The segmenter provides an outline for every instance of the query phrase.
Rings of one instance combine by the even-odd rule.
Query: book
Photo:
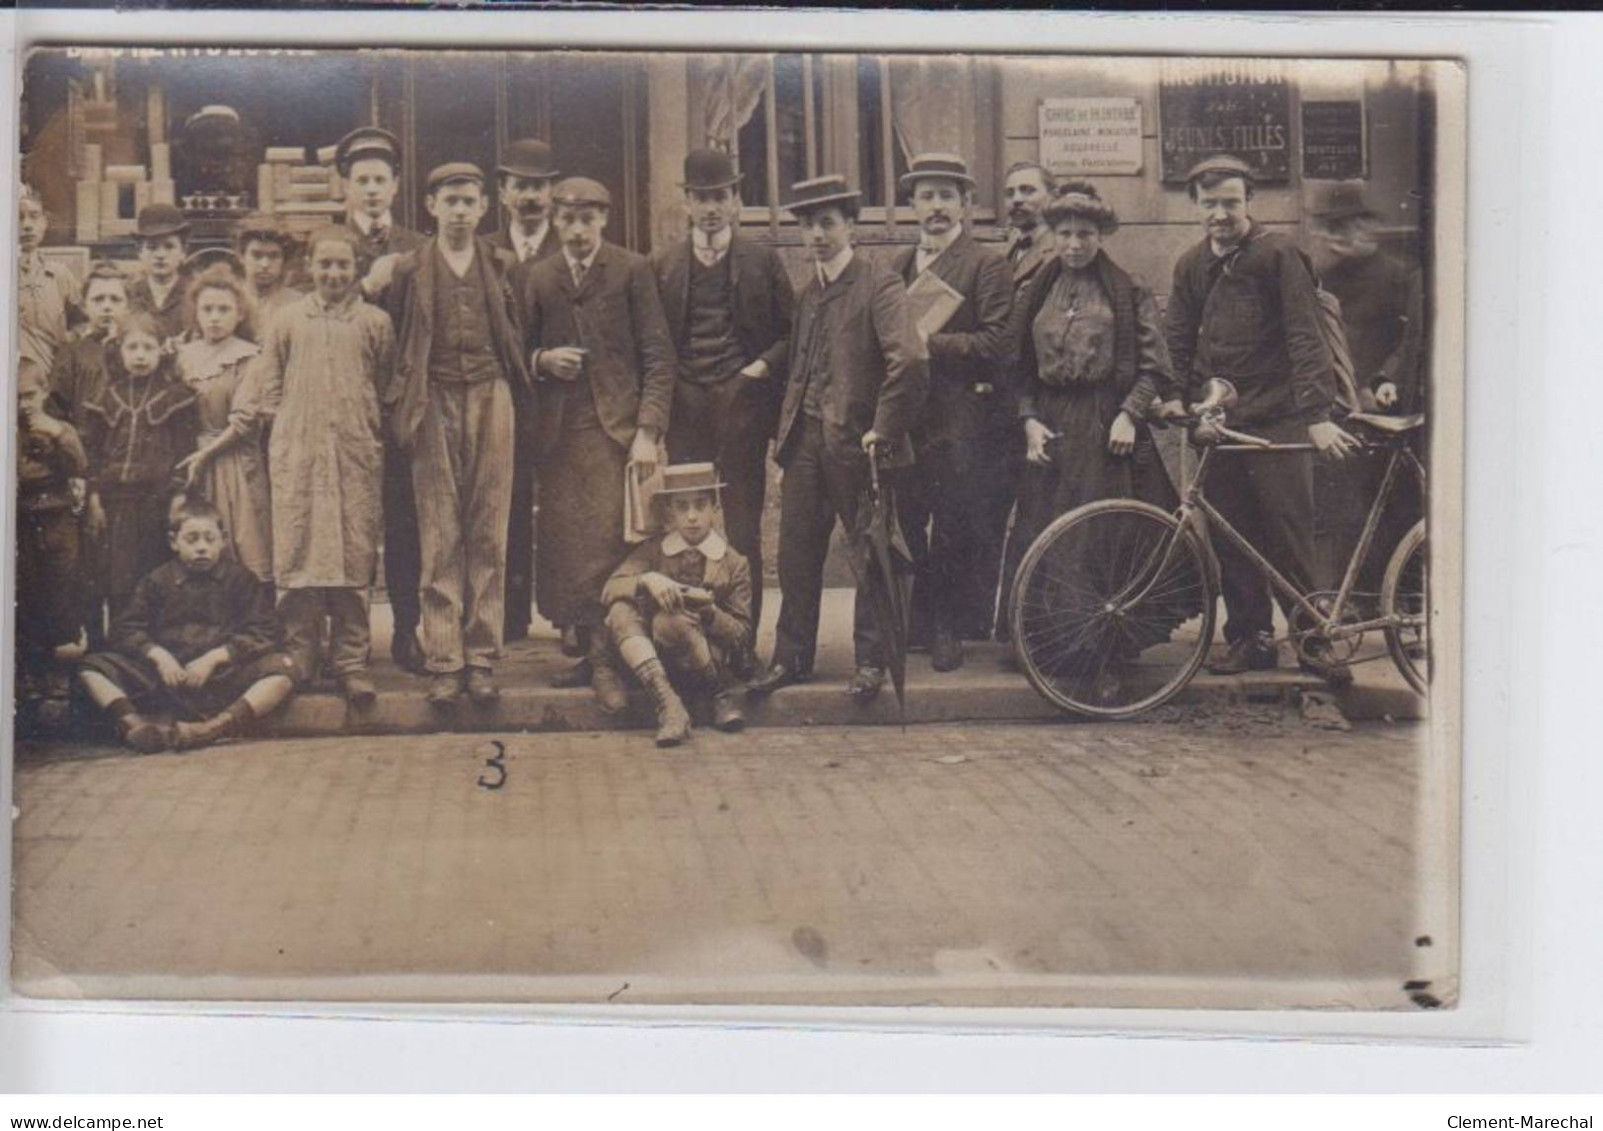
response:
[[[657,466],[650,476],[641,477],[637,464],[632,461],[626,464],[624,483],[624,519],[623,538],[627,543],[638,544],[657,532],[657,524],[651,503],[661,486],[663,469],[667,466],[666,448],[659,442]]]
[[[965,300],[963,295],[929,270],[924,270],[908,288],[907,294],[916,329],[924,340],[940,331],[963,304]]]

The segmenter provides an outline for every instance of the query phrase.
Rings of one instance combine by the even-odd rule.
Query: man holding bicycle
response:
[[[1213,377],[1233,383],[1240,397],[1230,416],[1230,426],[1280,444],[1308,444],[1327,459],[1346,459],[1360,443],[1330,419],[1336,388],[1331,356],[1321,334],[1314,278],[1291,237],[1262,228],[1248,215],[1255,184],[1250,166],[1232,156],[1214,156],[1201,161],[1188,174],[1188,193],[1198,209],[1207,235],[1176,262],[1164,330],[1176,380],[1192,393]],[[1316,549],[1312,450],[1220,459],[1211,474],[1208,494],[1220,512],[1304,592],[1334,589]],[[1226,613],[1227,656],[1208,668],[1218,675],[1277,667],[1270,588],[1262,574],[1227,540],[1216,541]],[[1335,671],[1318,664],[1319,673],[1334,678]]]

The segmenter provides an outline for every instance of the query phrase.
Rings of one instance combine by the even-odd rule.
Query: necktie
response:
[[[581,286],[586,273],[586,266],[581,262],[573,262],[571,265],[575,288]]]
[[[820,264],[816,267],[817,273],[817,277],[820,288],[828,287],[828,280],[824,267]]]
[[[375,245],[382,245],[386,243],[388,239],[389,230],[387,226],[381,225],[376,223],[370,228],[369,239]]]

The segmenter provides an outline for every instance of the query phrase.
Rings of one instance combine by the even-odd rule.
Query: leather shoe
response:
[[[1351,669],[1330,659],[1331,649],[1329,642],[1323,639],[1312,639],[1305,642],[1299,664],[1300,669],[1323,679],[1330,688],[1339,690],[1351,686],[1354,678]]]
[[[392,658],[398,667],[411,674],[423,674],[426,670],[426,658],[414,631],[400,631],[393,637],[391,648]]]
[[[426,700],[431,707],[446,710],[453,710],[458,706],[462,691],[462,676],[460,672],[435,673],[431,678],[429,689],[426,695]]]
[[[592,667],[589,659],[581,659],[576,663],[552,676],[548,682],[552,688],[561,689],[584,688],[592,685]]]
[[[476,666],[468,668],[465,688],[467,696],[476,705],[487,705],[498,700],[501,695],[489,668]]]
[[[945,626],[937,626],[934,631],[931,647],[931,667],[938,672],[949,672],[960,668],[964,661],[963,647],[961,642],[952,630]]]
[[[1270,634],[1261,632],[1241,639],[1232,645],[1223,659],[1209,664],[1206,670],[1215,675],[1238,675],[1251,671],[1276,669],[1279,662],[1278,651]]]
[[[729,691],[723,689],[712,697],[713,725],[717,730],[727,733],[736,733],[743,729],[746,721],[744,714]]]
[[[377,690],[372,681],[364,673],[352,673],[341,677],[341,686],[348,703],[355,708],[364,710],[371,707],[376,700]]]
[[[588,665],[591,671],[591,686],[601,710],[608,715],[620,715],[627,711],[629,706],[628,691],[618,670],[608,656],[590,660]]]
[[[785,687],[806,681],[810,676],[785,663],[776,661],[747,686],[747,694],[760,697],[769,695]]]
[[[886,678],[886,672],[884,668],[873,666],[859,665],[848,685],[848,692],[857,703],[864,704],[872,702],[880,693]]]

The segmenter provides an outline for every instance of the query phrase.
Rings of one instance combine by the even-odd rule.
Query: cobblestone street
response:
[[[481,736],[461,735],[256,742],[185,755],[134,757],[94,747],[23,748],[17,770],[15,975],[26,995],[329,999],[1147,1004],[1184,992],[1201,1004],[1411,1006],[1403,987],[1417,964],[1416,808],[1427,733],[1421,726],[1362,724],[1342,735],[1310,729],[1272,706],[1197,725],[959,725],[894,728],[767,728],[732,737],[702,732],[687,751],[657,751],[643,733]]]

